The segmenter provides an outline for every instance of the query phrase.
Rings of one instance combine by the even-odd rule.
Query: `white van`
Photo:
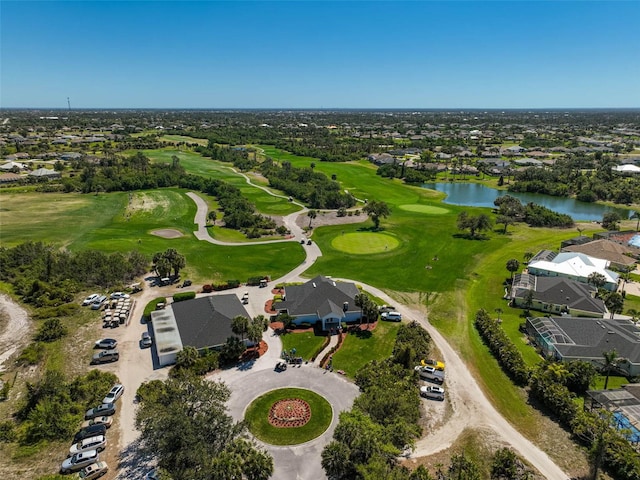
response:
[[[381,316],[383,320],[390,321],[400,322],[402,319],[402,314],[399,312],[395,311],[392,311],[388,312],[383,312]]]

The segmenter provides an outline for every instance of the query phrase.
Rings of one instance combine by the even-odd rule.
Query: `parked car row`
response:
[[[434,385],[422,386],[420,389],[420,395],[429,399],[440,400],[444,400],[445,390],[441,386],[445,379],[445,363],[431,359],[421,359],[421,364],[415,367],[415,371],[417,371],[421,380],[437,383],[439,385]]]
[[[108,472],[108,466],[105,461],[100,461],[99,454],[107,447],[106,430],[111,426],[116,409],[115,402],[124,394],[124,386],[116,383],[103,399],[103,403],[85,412],[85,421],[74,437],[73,442],[69,450],[68,458],[62,462],[60,472],[64,474],[78,471],[80,479],[88,480],[100,478]]]

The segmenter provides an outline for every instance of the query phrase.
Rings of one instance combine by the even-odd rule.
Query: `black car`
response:
[[[88,427],[81,429],[74,437],[73,443],[76,443],[86,438],[101,435],[106,435],[107,428],[105,424],[95,424]]]

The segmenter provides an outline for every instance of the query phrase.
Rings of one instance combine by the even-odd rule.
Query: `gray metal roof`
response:
[[[243,316],[247,318],[251,318],[237,296],[232,294],[224,294],[204,297],[175,303],[171,305],[181,337],[183,345],[192,346],[198,349],[215,347],[223,345],[229,336],[236,336],[231,329],[231,320],[236,316]]]
[[[279,310],[287,310],[290,316],[313,315],[319,315],[319,317],[324,317],[319,312],[328,312],[330,305],[325,303],[330,300],[342,313],[344,303],[348,303],[346,312],[358,312],[361,310],[355,304],[354,298],[360,292],[354,283],[346,282],[336,282],[329,278],[322,276],[318,276],[302,285],[285,286],[285,300],[274,305],[274,309]]]
[[[528,274],[521,274],[514,277],[514,285],[512,293],[512,297],[525,298],[529,289],[534,292],[533,298],[542,302],[555,305],[566,305],[570,308],[599,314],[603,314],[607,311],[603,301],[593,296],[598,289],[591,285],[578,282],[562,277],[553,277],[535,276]]]
[[[540,333],[544,331],[549,332],[553,337],[552,341],[558,351],[564,359],[580,359],[598,361],[602,361],[603,352],[608,352],[615,349],[620,357],[626,358],[631,364],[640,365],[640,328],[636,327],[632,321],[590,318],[558,317],[549,318],[545,317],[541,319],[535,319],[531,322]]]

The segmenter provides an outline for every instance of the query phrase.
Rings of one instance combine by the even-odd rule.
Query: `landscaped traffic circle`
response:
[[[247,408],[245,412],[245,420],[251,433],[257,438],[263,442],[275,445],[293,445],[303,443],[318,437],[325,432],[331,423],[333,414],[331,406],[327,400],[313,391],[296,388],[284,388],[268,392],[254,400]]]
[[[331,243],[332,247],[340,251],[351,254],[364,254],[381,253],[396,249],[400,244],[399,240],[392,234],[381,232],[352,232],[336,236]]]

